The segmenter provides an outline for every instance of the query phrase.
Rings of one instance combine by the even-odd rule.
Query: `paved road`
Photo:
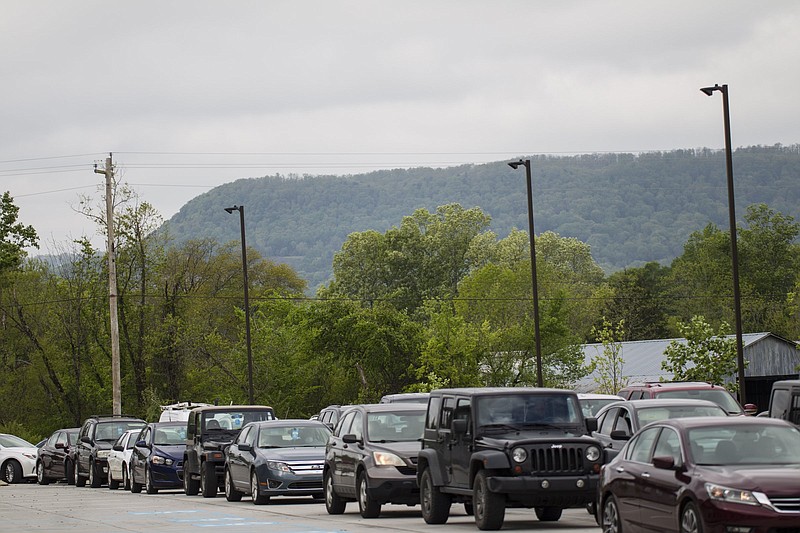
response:
[[[307,498],[276,498],[270,505],[254,506],[247,497],[238,503],[227,502],[222,494],[213,499],[186,496],[180,491],[162,491],[157,495],[137,494],[119,490],[80,488],[59,483],[46,486],[19,484],[0,487],[0,532],[52,532],[79,531],[83,533],[134,532],[162,533],[212,531],[216,533],[236,532],[311,533],[398,531],[428,531],[477,532],[473,518],[464,514],[462,506],[455,506],[447,524],[438,526],[427,525],[422,519],[418,507],[385,506],[380,518],[367,520],[360,518],[356,503],[348,503],[345,515],[328,516],[323,503]],[[599,529],[590,515],[583,509],[569,509],[558,523],[542,523],[537,521],[532,510],[508,509],[503,531],[531,531],[567,533],[597,533]]]

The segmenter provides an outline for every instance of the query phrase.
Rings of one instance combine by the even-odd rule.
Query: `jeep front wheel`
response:
[[[201,465],[201,476],[200,487],[203,497],[208,498],[212,498],[216,497],[218,489],[218,482],[214,464],[207,461]]]
[[[557,507],[535,507],[535,513],[539,521],[548,522],[558,521],[561,517],[562,513],[562,509]]]
[[[503,495],[491,492],[488,487],[488,477],[485,470],[481,470],[477,475],[474,481],[473,492],[473,503],[475,522],[477,527],[482,530],[497,530],[501,528],[504,521],[505,509],[505,499]]]
[[[422,473],[420,480],[421,502],[421,509],[422,515],[426,523],[431,524],[443,524],[448,520],[451,504],[451,500],[450,496],[442,493],[438,487],[434,486],[431,472],[429,468],[425,468]]]

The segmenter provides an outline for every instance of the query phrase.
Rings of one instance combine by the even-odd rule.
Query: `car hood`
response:
[[[735,469],[731,467],[715,467],[711,466],[703,467],[703,471],[700,478],[733,488],[762,492],[771,495],[790,494],[797,495],[798,478],[800,478],[800,464],[796,465],[735,465]]]
[[[596,444],[591,437],[574,432],[561,430],[551,430],[549,431],[522,431],[518,433],[493,434],[489,436],[485,435],[478,439],[486,446],[494,448],[502,448],[509,444],[515,445],[530,444],[550,444],[549,438],[557,438],[559,443],[566,443],[565,439],[569,439],[579,443],[588,444]]]
[[[171,445],[167,446],[166,445],[162,446],[153,446],[153,453],[157,452],[161,455],[169,457],[176,460],[180,460],[183,458],[183,454],[186,449],[186,445]]]
[[[95,446],[97,450],[109,450],[113,449],[113,446],[114,442],[108,441],[97,440],[96,442],[95,440]]]
[[[416,457],[421,449],[421,442],[417,441],[406,441],[402,442],[372,443],[369,446],[377,450],[385,450],[403,457]]]
[[[269,460],[290,461],[324,461],[325,455],[325,446],[321,447],[302,447],[280,448],[258,448],[259,454]]]

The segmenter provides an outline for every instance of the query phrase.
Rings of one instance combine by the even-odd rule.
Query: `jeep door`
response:
[[[452,470],[452,486],[469,488],[470,463],[473,449],[472,440],[474,433],[471,426],[472,421],[471,412],[471,402],[469,398],[459,398],[453,413],[453,420],[466,420],[467,431],[463,434],[457,434],[451,431],[450,436],[451,440],[450,445],[451,455],[450,462]]]

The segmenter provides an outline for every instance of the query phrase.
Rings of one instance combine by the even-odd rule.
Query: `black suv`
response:
[[[183,460],[183,487],[186,495],[197,495],[200,491],[205,498],[214,498],[224,485],[225,461],[225,450],[235,439],[244,425],[249,422],[271,420],[275,419],[274,411],[270,406],[246,405],[244,406],[207,406],[195,408],[190,412],[187,424],[186,445]]]
[[[576,393],[568,390],[536,388],[466,388],[434,390],[429,399],[422,446],[418,463],[418,479],[423,519],[431,525],[447,522],[452,502],[463,502],[468,513],[473,513],[479,530],[492,530],[502,528],[506,507],[534,508],[539,521],[558,521],[564,508],[592,505],[596,498],[597,483],[603,457],[599,443],[588,435],[597,428],[596,418],[585,419]]]
[[[130,415],[92,415],[83,422],[77,437],[77,442],[71,447],[69,452],[73,467],[74,482],[76,486],[81,487],[85,486],[87,479],[91,488],[97,488],[107,481],[108,469],[107,459],[113,445],[121,434],[131,429],[141,428],[147,425],[145,421]]]
[[[425,414],[425,405],[417,404],[371,404],[354,406],[343,412],[335,431],[327,443],[323,479],[326,508],[329,514],[343,514],[348,501],[357,500],[362,518],[377,518],[380,514],[382,505],[388,503],[406,505],[415,505],[419,503],[419,492],[416,477],[416,466]]]

